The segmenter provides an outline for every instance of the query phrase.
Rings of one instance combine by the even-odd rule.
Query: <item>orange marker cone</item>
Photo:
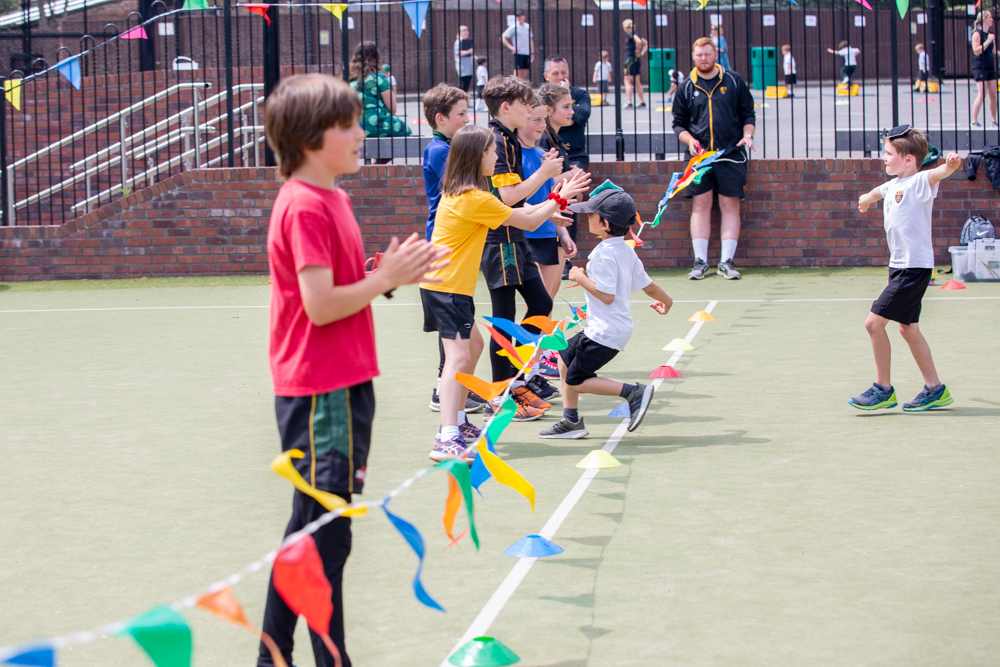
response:
[[[659,367],[649,374],[649,378],[677,378],[684,376],[671,366],[664,365]]]
[[[941,290],[963,290],[967,288],[964,285],[954,280],[951,280],[941,286]]]

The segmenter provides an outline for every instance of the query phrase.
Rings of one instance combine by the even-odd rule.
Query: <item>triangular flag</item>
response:
[[[271,20],[267,13],[270,4],[244,4],[243,6],[252,13],[264,17],[268,25],[271,25]]]
[[[159,606],[126,622],[125,628],[116,634],[121,635],[131,635],[157,667],[190,667],[192,654],[192,632],[186,621],[178,612],[167,606]]]
[[[55,651],[53,647],[49,645],[40,645],[36,644],[31,646],[21,648],[20,651],[8,657],[0,658],[0,663],[14,665],[21,665],[33,667],[54,667],[55,661]]]
[[[143,26],[138,26],[118,36],[122,39],[130,40],[131,39],[148,39],[147,34]]]
[[[870,4],[865,0],[855,0],[858,2],[863,5],[866,9],[872,10],[872,8]]]
[[[544,337],[539,341],[538,346],[543,349],[553,351],[560,351],[568,349],[568,344],[563,331],[560,329],[551,334]]]
[[[518,370],[523,370],[525,366],[529,361],[532,356],[535,349],[535,345],[523,345],[515,348],[515,355],[511,355],[507,350],[501,350],[496,353],[500,356],[504,356],[508,358]]]
[[[79,60],[79,56],[74,56],[57,64],[56,69],[63,74],[75,89],[79,90],[81,86],[81,70]]]
[[[339,20],[343,21],[343,12],[348,9],[348,4],[325,4],[320,6],[329,11]]]
[[[418,39],[420,38],[422,33],[424,20],[429,6],[429,0],[418,0],[420,1],[405,2],[401,3],[403,8],[410,19],[414,30]]]
[[[426,606],[443,612],[446,610],[428,594],[422,585],[420,577],[422,569],[425,552],[424,542],[417,528],[412,524],[389,511],[387,501],[381,506],[387,517],[415,552],[419,560],[418,567],[413,582],[413,589],[418,600]]]
[[[535,334],[528,331],[518,324],[507,319],[494,317],[484,317],[484,319],[496,328],[511,336],[519,342],[523,344],[537,344],[541,337],[541,334]]]
[[[253,634],[257,634],[257,630],[248,620],[242,607],[228,585],[219,590],[201,595],[196,601],[196,605],[235,625],[245,628]]]
[[[705,311],[697,311],[687,320],[691,322],[704,321],[715,321],[716,319],[712,315]]]
[[[486,481],[491,478],[491,475],[480,457],[476,457],[470,469],[470,482],[473,488],[479,491],[479,487]],[[495,454],[495,449],[487,434],[484,438],[487,444],[488,449]]]
[[[517,404],[509,394],[503,403],[499,412],[495,414],[488,424],[485,430],[485,437],[488,438],[489,442],[494,444],[498,442],[503,432],[512,421],[517,411]]]
[[[199,9],[208,9],[209,7],[206,0],[185,0],[182,9],[186,10]]]
[[[313,498],[327,509],[331,511],[348,505],[344,499],[334,494],[319,490],[309,485],[295,468],[291,459],[304,459],[304,452],[294,449],[282,453],[272,461],[271,468],[274,472],[291,483],[296,489]]]
[[[493,339],[500,347],[511,355],[516,357],[517,354],[513,346],[509,340],[492,327],[484,324],[490,333]]]
[[[505,380],[489,383],[471,374],[457,373],[456,380],[465,387],[486,400],[491,400],[502,394],[506,389],[509,384],[509,380]]]
[[[553,321],[547,316],[536,315],[525,319],[521,323],[522,327],[527,325],[534,326],[542,331],[546,334],[552,334],[558,326],[558,323]]]
[[[682,338],[676,338],[662,349],[666,351],[689,351],[695,348]]]
[[[13,105],[15,109],[20,110],[21,104],[21,79],[15,80],[5,80],[4,83],[6,99]]]
[[[698,10],[704,10],[710,0],[698,0],[700,6],[696,9]]]
[[[671,366],[665,366],[660,366],[647,376],[653,378],[678,378],[684,376]]]
[[[908,10],[909,0],[896,0],[896,4],[899,15],[901,19],[905,18],[905,15]]]

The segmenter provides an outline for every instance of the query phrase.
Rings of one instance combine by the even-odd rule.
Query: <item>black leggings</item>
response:
[[[490,290],[493,317],[508,319],[516,322],[516,308],[515,293],[520,292],[527,306],[526,318],[536,316],[548,316],[552,312],[553,302],[542,280],[537,277],[516,286],[508,286]],[[502,349],[491,336],[490,345],[490,358],[494,382],[513,378],[518,371],[506,357],[499,356],[497,352]],[[541,332],[535,326],[524,327],[533,333]]]

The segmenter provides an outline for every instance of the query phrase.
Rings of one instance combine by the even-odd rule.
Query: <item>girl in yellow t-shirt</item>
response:
[[[428,275],[428,282],[419,283],[424,315],[424,332],[438,332],[445,352],[445,363],[439,392],[441,408],[441,429],[429,458],[435,461],[461,456],[470,460],[475,455],[469,444],[478,441],[480,430],[468,422],[460,407],[465,405],[468,390],[455,379],[456,373],[473,373],[484,346],[483,339],[474,323],[474,294],[487,231],[505,225],[532,231],[561,209],[560,200],[553,198],[541,204],[514,209],[504,204],[487,190],[487,178],[493,174],[496,158],[496,146],[491,132],[479,126],[465,126],[453,136],[442,184],[442,197],[437,211],[432,244],[451,248],[451,264]],[[552,192],[566,202],[584,191],[589,177],[583,173],[554,187]]]

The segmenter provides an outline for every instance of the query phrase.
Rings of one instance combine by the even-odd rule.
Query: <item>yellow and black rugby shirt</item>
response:
[[[746,83],[739,75],[716,64],[717,74],[711,79],[702,79],[694,69],[690,76],[678,89],[673,104],[673,133],[678,135],[685,130],[692,134],[705,150],[727,149],[731,153],[742,140],[744,125],[756,125],[756,120],[753,97]]]
[[[515,185],[524,180],[521,144],[514,133],[495,118],[490,119],[488,126],[493,133],[496,144],[497,159],[493,175],[490,180],[490,191],[499,199],[499,187]],[[524,231],[504,224],[500,228],[490,230],[487,235],[487,243],[514,243],[526,240]],[[525,199],[513,204],[512,208],[523,207]]]

